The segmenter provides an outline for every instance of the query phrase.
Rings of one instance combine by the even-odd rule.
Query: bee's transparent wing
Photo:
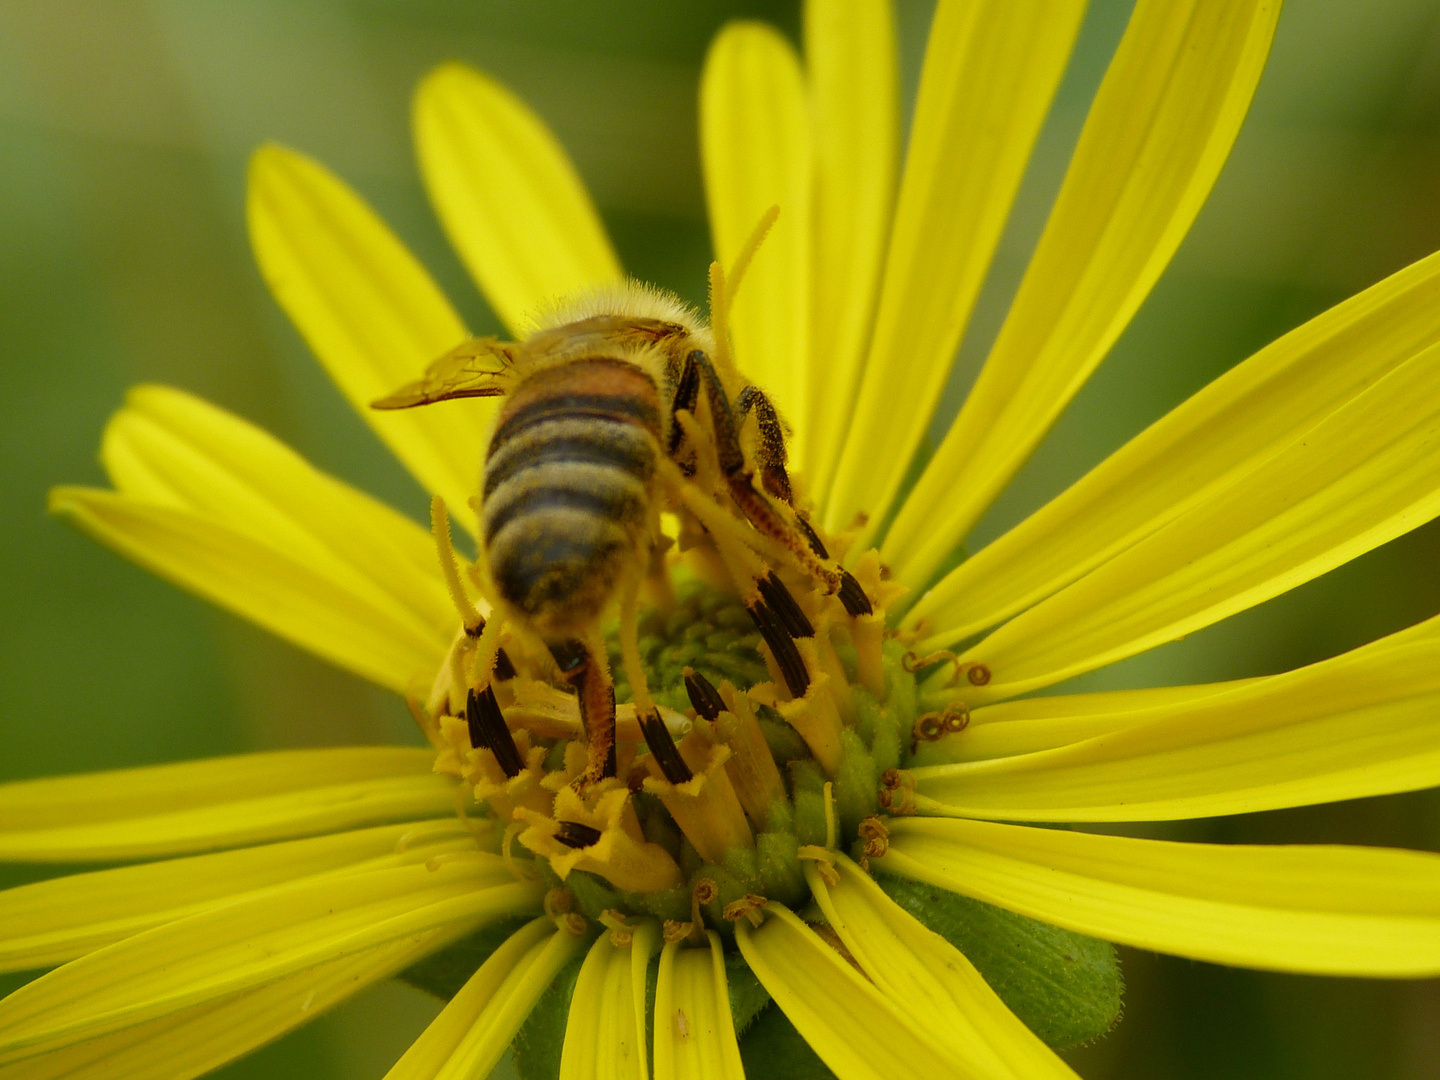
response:
[[[473,397],[501,396],[506,392],[514,345],[494,337],[480,337],[465,341],[430,364],[422,377],[371,403],[371,407],[382,410],[404,409],[445,400]]]

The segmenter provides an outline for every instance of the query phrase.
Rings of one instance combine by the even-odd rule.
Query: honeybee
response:
[[[504,396],[485,457],[479,503],[483,549],[501,615],[531,631],[546,645],[578,697],[589,752],[581,786],[615,774],[615,698],[599,625],[618,600],[621,611],[621,646],[641,725],[653,752],[668,758],[675,747],[650,700],[635,648],[635,596],[661,540],[660,512],[667,507],[689,512],[729,555],[725,564],[794,696],[803,695],[810,678],[794,641],[815,631],[766,558],[780,557],[841,600],[850,615],[869,614],[871,603],[854,578],[838,566],[794,502],[780,417],[763,391],[742,381],[706,324],[676,298],[633,282],[594,293],[558,308],[520,343],[485,337],[469,340],[435,361],[420,379],[373,403],[376,409],[405,409],[457,398]]]

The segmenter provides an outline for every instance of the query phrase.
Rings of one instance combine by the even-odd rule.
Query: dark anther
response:
[[[977,663],[970,666],[967,672],[967,677],[970,683],[976,686],[984,686],[990,682],[992,674],[988,666],[982,663]]]
[[[793,697],[802,698],[809,686],[809,675],[793,639],[780,624],[763,599],[752,605],[747,605],[747,610],[767,643],[786,683]]]
[[[872,614],[873,610],[870,600],[856,579],[846,570],[842,569],[839,596],[847,612],[853,617]]]
[[[471,745],[476,748],[485,747],[493,752],[497,761],[508,778],[518,776],[523,767],[523,761],[507,725],[492,688],[488,685],[478,694],[472,689],[468,694],[466,706],[466,717]]]
[[[666,779],[672,784],[683,784],[693,778],[693,773],[681,756],[673,739],[658,712],[653,712],[641,719],[640,723],[645,741]]]
[[[589,847],[597,843],[602,835],[600,830],[582,823],[566,821],[559,821],[555,839],[561,843],[573,849],[579,849]]]
[[[684,680],[689,698],[698,715],[709,721],[715,721],[721,712],[726,710],[726,704],[714,686],[704,676],[687,667],[684,671]]]
[[[817,555],[823,559],[829,559],[829,553],[819,536],[807,520],[797,513],[796,518],[799,529],[805,536],[812,550]]]
[[[567,679],[573,682],[574,678],[585,665],[589,656],[588,650],[582,641],[568,640],[549,646],[550,651],[558,666]]]
[[[765,578],[758,581],[757,586],[767,605],[775,615],[784,629],[794,638],[814,637],[814,629],[803,611],[780,579],[771,571]]]

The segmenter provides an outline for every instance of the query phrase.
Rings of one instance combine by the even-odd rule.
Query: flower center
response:
[[[803,907],[809,895],[803,864],[812,859],[828,877],[832,851],[849,850],[858,858],[883,853],[885,829],[876,816],[917,735],[915,682],[900,642],[884,635],[883,610],[859,621],[846,615],[835,598],[773,574],[763,589],[767,611],[759,616],[699,560],[685,559],[666,568],[658,597],[639,614],[637,652],[654,711],[637,711],[615,627],[604,638],[616,691],[615,776],[585,781],[588,746],[580,701],[560,677],[548,650],[518,633],[492,636],[478,624],[459,636],[428,703],[428,726],[440,749],[436,769],[461,777],[472,791],[492,843],[523,874],[536,873],[552,886],[546,908],[600,921],[622,936],[636,917],[659,917],[672,941],[751,918],[770,900]],[[485,649],[495,649],[494,676],[482,692],[456,693]],[[873,553],[855,571],[871,596],[887,595]],[[799,678],[779,657],[778,633],[802,666]]]

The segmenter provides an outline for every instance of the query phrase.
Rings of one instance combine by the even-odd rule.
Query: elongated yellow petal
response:
[[[1055,748],[1147,722],[1153,718],[1155,707],[1193,702],[1230,691],[1255,679],[1224,682],[1018,699],[983,707],[970,712],[969,722],[961,732],[945,735],[931,743],[922,742],[911,760],[918,765],[979,761]],[[948,688],[937,692],[925,703],[939,710],[950,706],[963,691]]]
[[[545,123],[506,88],[476,70],[452,62],[436,69],[418,86],[413,115],[417,154],[427,189],[448,235],[493,309],[513,334],[521,335],[538,309],[568,294],[618,280],[622,272],[595,208],[566,154]]]
[[[432,752],[410,748],[366,747],[261,753],[187,763],[17,782],[0,786],[0,860],[52,862],[112,860],[178,854],[315,834],[394,820],[451,812],[457,791],[453,780],[431,773]]]
[[[438,568],[434,544],[426,530],[383,503],[318,470],[274,437],[228,412],[184,392],[161,386],[140,386],[129,391],[126,406],[111,419],[102,446],[102,461],[117,489],[140,500],[189,510],[300,559],[320,573],[343,581],[356,592],[408,610],[418,628],[445,632],[457,619]]]
[[[454,818],[392,825],[245,849],[54,878],[0,892],[0,971],[28,970],[54,966],[144,930],[279,885],[307,877],[380,868],[424,860],[440,853],[476,849],[473,835]],[[396,845],[409,836],[416,841],[402,850]]]
[[[1440,785],[1440,625],[1431,621],[1335,658],[1277,676],[1250,680],[1218,694],[1160,704],[1121,715],[1123,727],[1059,748],[1002,759],[914,769],[920,812],[1017,820],[1069,821],[1148,820],[1200,817],[1335,801]]]
[[[570,1004],[560,1066],[559,1080],[646,1080],[648,1073],[647,1055],[646,972],[649,959],[660,943],[660,925],[649,919],[629,935],[629,942],[616,945],[609,934],[602,934],[591,947],[580,972]]]
[[[907,1009],[912,1017],[946,1042],[967,1075],[1028,1080],[1075,1077],[1075,1073],[1014,1015],[961,952],[890,899],[873,879],[842,854],[835,860],[840,883],[828,886],[813,863],[806,864],[806,876],[821,910],[852,956],[881,992]]]
[[[1084,8],[1083,0],[941,0],[932,24],[884,273],[873,338],[824,518],[826,528],[841,529],[863,512],[877,525],[885,516],[940,393],[1022,177],[1029,154],[1066,64]]]
[[[1395,274],[1297,328],[1226,373],[1136,437],[1056,499],[952,571],[909,611],[906,626],[928,625],[931,633],[923,648],[936,648],[970,636],[1042,600],[1227,486],[1389,372],[1440,339],[1440,255],[1434,255]]]
[[[331,573],[325,568],[190,510],[144,502],[125,495],[96,489],[56,488],[50,494],[50,509],[96,539],[157,574],[360,676],[402,694],[433,675],[444,659],[451,636],[437,625],[427,626],[398,601],[349,572]]]
[[[480,967],[386,1076],[386,1080],[467,1080],[488,1075],[547,986],[564,964],[584,947],[584,939],[558,929],[550,918],[539,917],[515,933]]]
[[[1010,621],[962,655],[962,662],[987,664],[992,679],[970,696],[978,703],[1010,696],[1101,666],[1194,631],[1301,584],[1433,518],[1440,510],[1440,442],[1434,438],[1440,412],[1440,346],[1435,346],[1391,372],[1249,473],[1073,584]]]
[[[715,253],[727,270],[768,208],[778,204],[780,215],[753,262],[734,303],[731,324],[736,359],[745,376],[767,392],[800,437],[807,428],[809,403],[812,156],[810,118],[799,60],[786,40],[772,28],[758,22],[728,24],[715,38],[705,62],[700,91],[700,127],[703,170]]]
[[[28,983],[0,1003],[0,1063],[19,1060],[129,1028],[264,985],[318,965],[416,935],[459,925],[463,933],[480,923],[538,905],[543,885],[517,882],[490,860],[468,859],[429,867],[418,865],[330,877],[298,883],[166,924],[89,954]]]
[[[655,1000],[654,1068],[656,1080],[745,1080],[730,1008],[724,959],[718,933],[707,930],[708,949],[684,947],[678,942],[667,943],[661,953]]]
[[[889,0],[808,0],[804,7],[804,43],[814,136],[814,189],[811,296],[811,359],[808,375],[803,470],[811,497],[822,505],[839,454],[847,420],[852,409],[877,298],[879,275],[892,212],[897,156],[897,56],[892,6]]]
[[[850,965],[792,912],[776,902],[767,905],[764,925],[754,930],[743,920],[736,924],[736,941],[749,966],[776,1003],[817,1054],[841,1080],[891,1080],[895,1077],[959,1077],[979,1079],[987,1074],[968,1072],[948,1051],[928,1022],[920,1024]]]
[[[338,1002],[398,972],[425,955],[448,944],[460,933],[453,927],[420,934],[322,964],[215,1003],[209,1003],[4,1066],[5,1080],[190,1080],[238,1058],[318,1016]]]
[[[427,365],[468,336],[464,325],[422,266],[356,193],[314,161],[287,149],[267,145],[256,152],[250,165],[247,213],[251,242],[260,269],[274,295],[351,404],[429,492],[441,495],[456,514],[477,490],[482,453],[495,404],[482,400],[454,402],[431,408],[383,412],[369,408],[372,401],[419,377]],[[459,517],[473,531],[471,514]]]
[[[1203,960],[1277,970],[1330,974],[1410,977],[1440,974],[1440,855],[1405,851],[1334,846],[1232,846],[1175,843],[974,821],[907,818],[890,821],[890,853],[876,863],[880,868],[1015,910],[1026,915],[1096,937]]]
[[[1280,6],[1279,0],[1140,0],[1095,100],[1052,214],[987,362],[960,413],[890,530],[881,553],[901,581],[915,589],[926,585],[1032,451],[1123,330],[1178,247],[1215,180],[1237,134],[1264,65]]]

